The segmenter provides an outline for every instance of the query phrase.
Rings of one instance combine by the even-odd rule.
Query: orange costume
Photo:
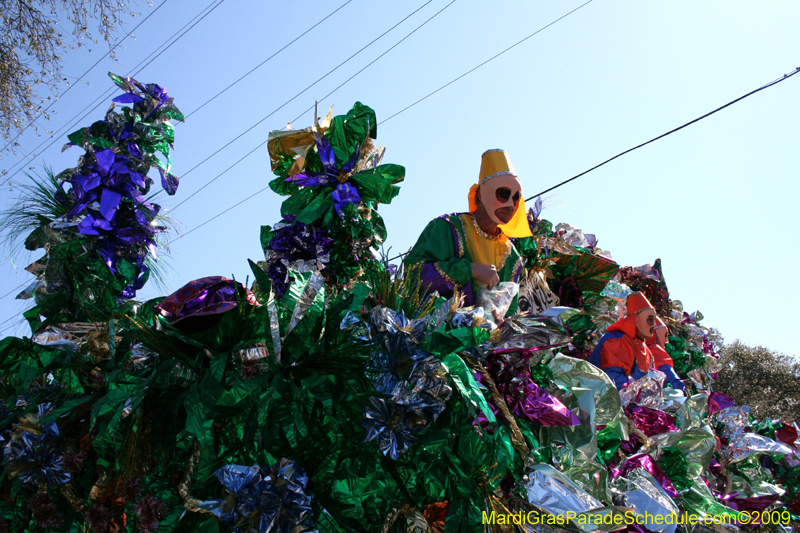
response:
[[[656,329],[664,324],[657,316],[654,308],[641,291],[628,295],[626,317],[611,325],[594,350],[590,359],[591,363],[604,370],[620,389],[630,381],[644,377],[650,369],[656,368],[667,375],[667,381],[675,389],[686,390],[683,384],[674,371],[671,360],[658,341],[658,337],[655,333]],[[659,350],[654,351],[648,342],[651,338]]]

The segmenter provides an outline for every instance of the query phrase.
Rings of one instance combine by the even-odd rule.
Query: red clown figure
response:
[[[659,322],[655,309],[641,291],[628,295],[626,317],[611,325],[591,355],[590,362],[602,369],[609,375],[619,390],[630,381],[645,376],[650,369],[656,367],[663,372],[667,369],[667,382],[677,389],[684,390],[683,383],[677,378],[671,365],[662,360],[657,362],[647,343],[650,338],[654,337],[654,331]],[[665,357],[670,357],[664,352]]]
[[[653,355],[654,365],[657,369],[666,374],[666,382],[670,384],[674,389],[685,391],[685,386],[674,370],[674,363],[670,355],[666,352],[665,347],[667,342],[668,328],[661,318],[656,315],[656,325],[654,328],[653,336],[647,340],[647,346]]]

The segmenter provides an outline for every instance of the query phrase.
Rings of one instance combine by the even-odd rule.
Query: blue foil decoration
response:
[[[365,406],[363,423],[367,431],[366,441],[376,441],[381,452],[395,460],[416,442],[417,435],[433,425],[443,411],[452,391],[446,380],[446,371],[438,359],[422,350],[419,345],[427,325],[427,320],[409,320],[405,315],[384,307],[375,307],[370,318],[384,350],[373,352],[367,376],[373,381],[377,392],[385,397],[371,396],[369,405]]]
[[[202,502],[201,507],[208,510],[217,517],[235,533],[300,533],[314,529],[313,513],[311,507],[312,497],[305,492],[308,482],[308,477],[302,467],[290,459],[283,458],[267,470],[257,466],[227,465],[219,469],[215,474],[229,495],[227,498]]]
[[[64,471],[63,454],[52,446],[53,442],[59,435],[58,427],[54,421],[41,424],[41,420],[52,412],[54,406],[50,403],[44,403],[37,406],[36,412],[23,418],[15,427],[3,449],[5,464],[5,470],[12,475],[18,476],[23,483],[43,487],[55,488],[71,479],[70,474]]]

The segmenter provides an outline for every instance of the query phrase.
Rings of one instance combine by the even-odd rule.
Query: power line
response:
[[[165,47],[163,43],[152,52],[133,69],[138,69],[130,76],[136,76],[162,54],[184,36],[201,21],[226,0],[213,0],[209,5],[170,37],[163,42],[165,43],[173,39],[175,39]],[[98,103],[91,110],[76,121],[71,122],[72,126],[66,125],[61,128],[53,135],[53,139],[47,147],[39,153],[34,152],[46,143],[46,139],[32,152],[34,155],[27,163],[33,162],[39,155],[53,146],[59,139],[60,132],[68,128],[71,128],[81,122],[101,105]],[[116,88],[112,87],[102,94],[90,104],[84,110],[115,92]],[[20,161],[11,167],[9,171],[11,170],[24,161]],[[17,169],[9,178],[14,176],[22,169]]]
[[[591,168],[556,185],[525,199],[525,201],[529,201],[566,184],[624,155],[658,140],[700,121],[754,94],[777,84],[799,73],[800,73],[800,66],[793,71],[784,75],[717,108],[695,119],[656,137],[618,154]],[[401,254],[388,260],[391,261],[403,257],[408,254]]]
[[[434,0],[428,0],[427,2],[412,12],[338,65],[287,101],[254,124],[183,174],[181,178],[184,178],[190,173],[205,163],[268,119],[304,93],[323,80],[369,47],[432,2]],[[172,212],[196,195],[244,159],[242,158],[222,173],[206,183],[172,208]],[[268,142],[264,141],[245,156],[246,157],[253,153],[253,152]]]
[[[177,237],[164,246],[168,246],[180,239],[193,232],[216,219],[230,211],[249,200],[262,193],[269,189],[269,186],[267,186],[252,194],[243,200],[237,203],[211,218],[181,235]]]
[[[462,78],[525,41],[585,6],[594,0],[588,0],[587,2],[555,20],[501,52],[445,85],[409,106],[388,118],[392,118],[412,107],[418,103]],[[182,205],[201,191],[248,157],[258,149],[269,142],[265,141],[258,145],[244,156],[193,193],[174,207],[171,211]],[[325,96],[325,99],[345,84],[352,80],[355,76],[359,74],[402,42],[412,34],[454,3],[454,0],[419,26],[384,53],[343,83],[332,92]],[[217,218],[223,214],[231,210],[233,207],[227,209],[223,212],[208,220],[179,237],[173,240],[170,244],[182,237]],[[312,109],[310,108],[303,112],[305,113]],[[267,189],[263,189],[256,194],[260,193]],[[235,207],[244,202],[244,201],[238,203]],[[385,120],[379,124],[386,122]],[[297,117],[302,117],[302,114]],[[269,118],[269,116],[262,120]]]
[[[388,121],[420,103],[435,94],[475,71],[536,35],[582,8],[591,3],[593,0],[588,1],[536,31],[483,62],[439,88],[380,122],[379,125]]]
[[[351,0],[347,0],[347,1],[290,42],[274,53],[238,79],[187,115],[184,117],[187,119],[211,102],[237,84],[290,46],[317,27],[347,5],[353,1]]]
[[[30,284],[33,281],[27,281],[17,286],[7,293],[1,296],[0,295],[0,300],[1,300],[7,297],[19,289],[26,285]]]
[[[329,97],[364,71],[387,54],[436,17],[457,1],[458,0],[453,0],[421,24],[376,58],[326,95],[319,100],[323,101]],[[312,109],[315,106],[311,106],[292,121],[295,122]]]
[[[33,125],[38,118],[49,110],[54,105],[87,75],[92,70],[104,59],[107,57],[135,31],[163,6],[169,0],[164,0],[161,4],[152,11],[138,24],[132,29],[88,69],[61,94],[56,97],[46,108],[38,113],[34,119],[29,122],[17,136],[4,147],[0,152],[3,152],[23,134],[29,127]]]
[[[627,150],[620,153],[589,169],[558,184],[532,196],[525,201],[529,201],[536,197],[543,195],[597,169],[610,162],[622,156],[672,134],[712,115],[752,95],[765,89],[773,86],[799,73],[800,71],[800,66],[793,71],[772,81],[709,112],[680,126]]]

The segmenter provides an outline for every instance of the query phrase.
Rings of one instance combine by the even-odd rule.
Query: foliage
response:
[[[96,33],[105,41],[110,44],[124,16],[135,14],[124,0],[22,0],[11,2],[0,2],[0,97],[0,130],[4,140],[16,146],[15,137],[31,124],[39,116],[44,100],[51,100],[52,96],[44,96],[43,92],[57,93],[62,84],[62,57],[65,52],[82,46],[87,39],[97,43],[90,28],[90,21],[97,21]],[[63,21],[68,19],[72,26],[71,34],[65,35],[61,30]]]
[[[746,405],[751,407],[753,415],[757,418],[779,418],[786,421],[800,421],[800,389],[797,385],[800,374],[800,361],[793,357],[759,346],[751,347],[737,340],[722,349],[720,360],[722,368],[714,385],[714,390],[731,396],[737,405]]]

